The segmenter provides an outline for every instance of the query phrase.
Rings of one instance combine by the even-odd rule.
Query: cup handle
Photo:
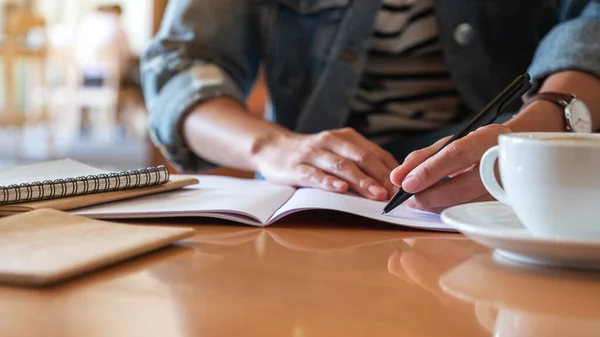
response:
[[[498,146],[494,146],[486,151],[481,160],[480,165],[480,176],[484,186],[487,190],[494,198],[503,203],[507,205],[510,205],[505,191],[499,184],[496,178],[495,173],[494,167],[499,154],[498,152],[499,150]]]

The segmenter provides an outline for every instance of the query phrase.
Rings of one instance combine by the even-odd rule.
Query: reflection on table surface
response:
[[[561,317],[584,303],[575,299],[575,295],[589,301],[599,293],[598,274],[560,271],[533,272],[527,268],[508,266],[494,260],[488,250],[457,234],[441,234],[386,228],[305,225],[301,222],[265,229],[223,225],[199,225],[195,236],[177,245],[50,288],[36,289],[0,287],[0,336],[264,336],[491,336],[499,331],[497,324],[510,325],[531,307],[555,305],[562,309],[548,312],[548,316]],[[599,312],[590,309],[583,320],[594,323]],[[567,295],[557,296],[546,292],[561,293],[564,288]],[[509,302],[511,294],[522,302]],[[522,295],[526,288],[531,290],[530,296]]]
[[[476,315],[481,324],[496,336],[579,336],[600,336],[600,273],[588,271],[564,270],[519,265],[493,254],[483,254],[471,258],[442,276],[440,282],[441,286],[447,294],[476,305]]]

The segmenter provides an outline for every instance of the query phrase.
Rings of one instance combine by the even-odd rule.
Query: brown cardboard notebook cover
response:
[[[123,190],[104,192],[53,199],[15,204],[4,205],[0,206],[0,216],[16,214],[30,211],[38,209],[52,209],[65,211],[109,202],[133,198],[146,195],[161,193],[178,189],[199,183],[198,179],[192,178],[177,178],[173,177],[169,182],[159,185]]]
[[[158,249],[193,234],[193,228],[127,225],[90,219],[59,211],[43,209],[0,219],[0,283],[6,283],[22,285],[45,285],[65,280],[93,270],[111,265],[126,259]]]

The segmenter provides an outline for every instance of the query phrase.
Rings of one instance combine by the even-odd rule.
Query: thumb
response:
[[[403,181],[410,172],[412,171],[426,160],[435,154],[435,152],[445,144],[450,138],[450,135],[449,137],[445,137],[439,140],[432,145],[428,147],[418,150],[412,152],[407,156],[402,164],[394,169],[390,174],[390,179],[393,184],[397,186],[401,186]]]

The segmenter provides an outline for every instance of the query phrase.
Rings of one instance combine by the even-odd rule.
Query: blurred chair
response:
[[[61,119],[67,116],[58,116],[63,112],[69,116],[69,128],[76,128],[74,137],[79,138],[89,135],[92,142],[112,142],[117,130],[119,116],[119,99],[123,72],[127,70],[128,64],[123,62],[124,54],[128,55],[129,49],[123,38],[117,14],[107,12],[103,9],[97,9],[87,15],[77,27],[73,40],[68,46],[52,46],[53,61],[63,65],[67,65],[63,80],[58,85],[45,88],[46,95],[51,97],[53,109],[57,114],[56,118]]]
[[[85,131],[86,124],[94,139],[110,141],[116,132],[118,116],[118,107],[120,84],[121,78],[126,69],[122,62],[122,49],[127,47],[120,43],[121,33],[117,14],[96,10],[85,17],[78,28],[78,36],[74,49],[74,56],[77,72],[76,90],[77,104],[81,112],[81,121]]]
[[[51,157],[53,153],[53,134],[51,128],[51,121],[47,103],[43,98],[33,101],[27,99],[28,92],[18,93],[19,83],[25,82],[28,88],[44,85],[46,79],[47,63],[47,48],[46,23],[44,18],[23,9],[13,4],[9,4],[4,7],[3,17],[7,20],[4,25],[4,37],[0,49],[0,57],[3,61],[4,66],[3,77],[0,87],[4,88],[4,94],[5,100],[4,109],[0,114],[0,127],[18,132],[15,141],[14,155],[17,159],[22,157],[23,137],[28,128],[39,126],[45,130],[46,136],[46,156]],[[21,106],[17,103],[19,97],[25,98]],[[22,77],[18,77],[17,73],[26,74]]]

